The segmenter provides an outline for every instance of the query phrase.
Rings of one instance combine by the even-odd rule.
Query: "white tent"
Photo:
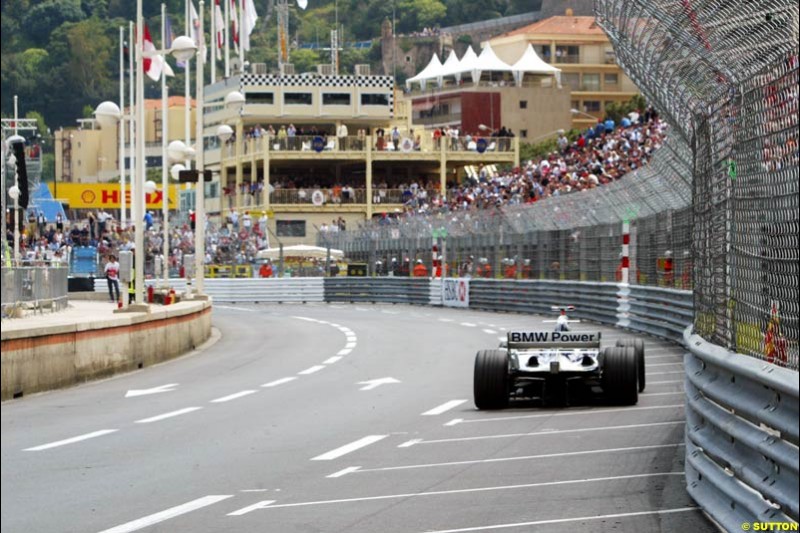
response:
[[[472,47],[470,45],[459,63],[459,75],[465,73],[470,73],[473,83],[477,83],[479,79],[479,75],[476,70],[476,66],[478,57]]]
[[[543,61],[536,53],[530,43],[521,57],[512,67],[517,84],[521,85],[525,73],[544,74],[553,74],[560,89],[561,85],[561,70]]]
[[[419,73],[413,77],[406,80],[406,86],[410,88],[412,82],[416,82],[420,84],[421,89],[424,90],[427,81],[431,79],[438,79],[440,76],[442,64],[437,54],[435,53],[427,66]]]
[[[460,82],[462,71],[460,68],[460,62],[454,50],[452,50],[442,67],[438,81],[440,87],[443,86],[443,78],[450,75],[455,76],[456,83]]]
[[[327,257],[327,249],[323,247],[306,245],[293,245],[283,247],[283,253],[284,257],[298,257],[324,259]],[[262,259],[269,259],[274,260],[280,258],[280,248],[269,248],[261,250],[257,253],[257,258]],[[330,249],[330,255],[332,259],[340,259],[345,256],[343,250],[334,249]]]
[[[473,75],[473,81],[479,80],[482,73],[487,71],[502,72],[512,72],[512,67],[498,58],[494,52],[490,44],[487,42],[486,46],[484,47],[473,68],[475,75]]]

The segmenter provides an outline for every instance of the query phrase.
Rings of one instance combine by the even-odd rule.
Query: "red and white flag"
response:
[[[215,51],[214,59],[221,59],[221,51],[224,47],[224,27],[225,25],[222,10],[220,4],[220,0],[215,0],[214,13],[214,18],[216,30],[216,46],[214,47]]]
[[[238,16],[236,4],[236,0],[230,0],[230,12],[231,34],[235,49],[238,54],[239,39],[238,24]]]
[[[244,51],[250,50],[250,35],[255,27],[258,16],[254,4],[254,0],[241,0],[242,4],[242,24],[241,45]]]
[[[145,24],[143,28],[143,63],[145,74],[154,81],[158,81],[161,75],[163,64],[163,58],[158,55],[152,55],[157,50],[152,40],[148,26]],[[147,54],[151,54],[150,58]]]

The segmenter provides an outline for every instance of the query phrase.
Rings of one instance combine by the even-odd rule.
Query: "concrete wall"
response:
[[[2,331],[2,400],[38,392],[67,387],[83,382],[137,369],[170,359],[190,351],[209,338],[211,330],[211,304],[207,302],[184,302],[156,309],[150,313],[119,314],[110,319],[79,324],[49,326],[36,329]]]

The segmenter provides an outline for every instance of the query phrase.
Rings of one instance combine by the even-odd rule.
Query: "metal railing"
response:
[[[68,282],[68,268],[64,265],[55,267],[2,267],[2,309],[3,317],[9,317],[20,316],[13,310],[23,308],[41,312],[46,309],[53,311],[63,310],[67,304]]]

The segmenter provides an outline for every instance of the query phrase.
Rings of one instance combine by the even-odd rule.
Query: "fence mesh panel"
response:
[[[673,138],[684,142],[686,161],[692,168],[695,316],[695,331],[709,341],[729,349],[797,369],[798,361],[798,162],[798,3],[793,0],[773,0],[757,2],[636,0],[596,0],[597,19],[612,40],[618,59],[632,79],[672,125]]]

